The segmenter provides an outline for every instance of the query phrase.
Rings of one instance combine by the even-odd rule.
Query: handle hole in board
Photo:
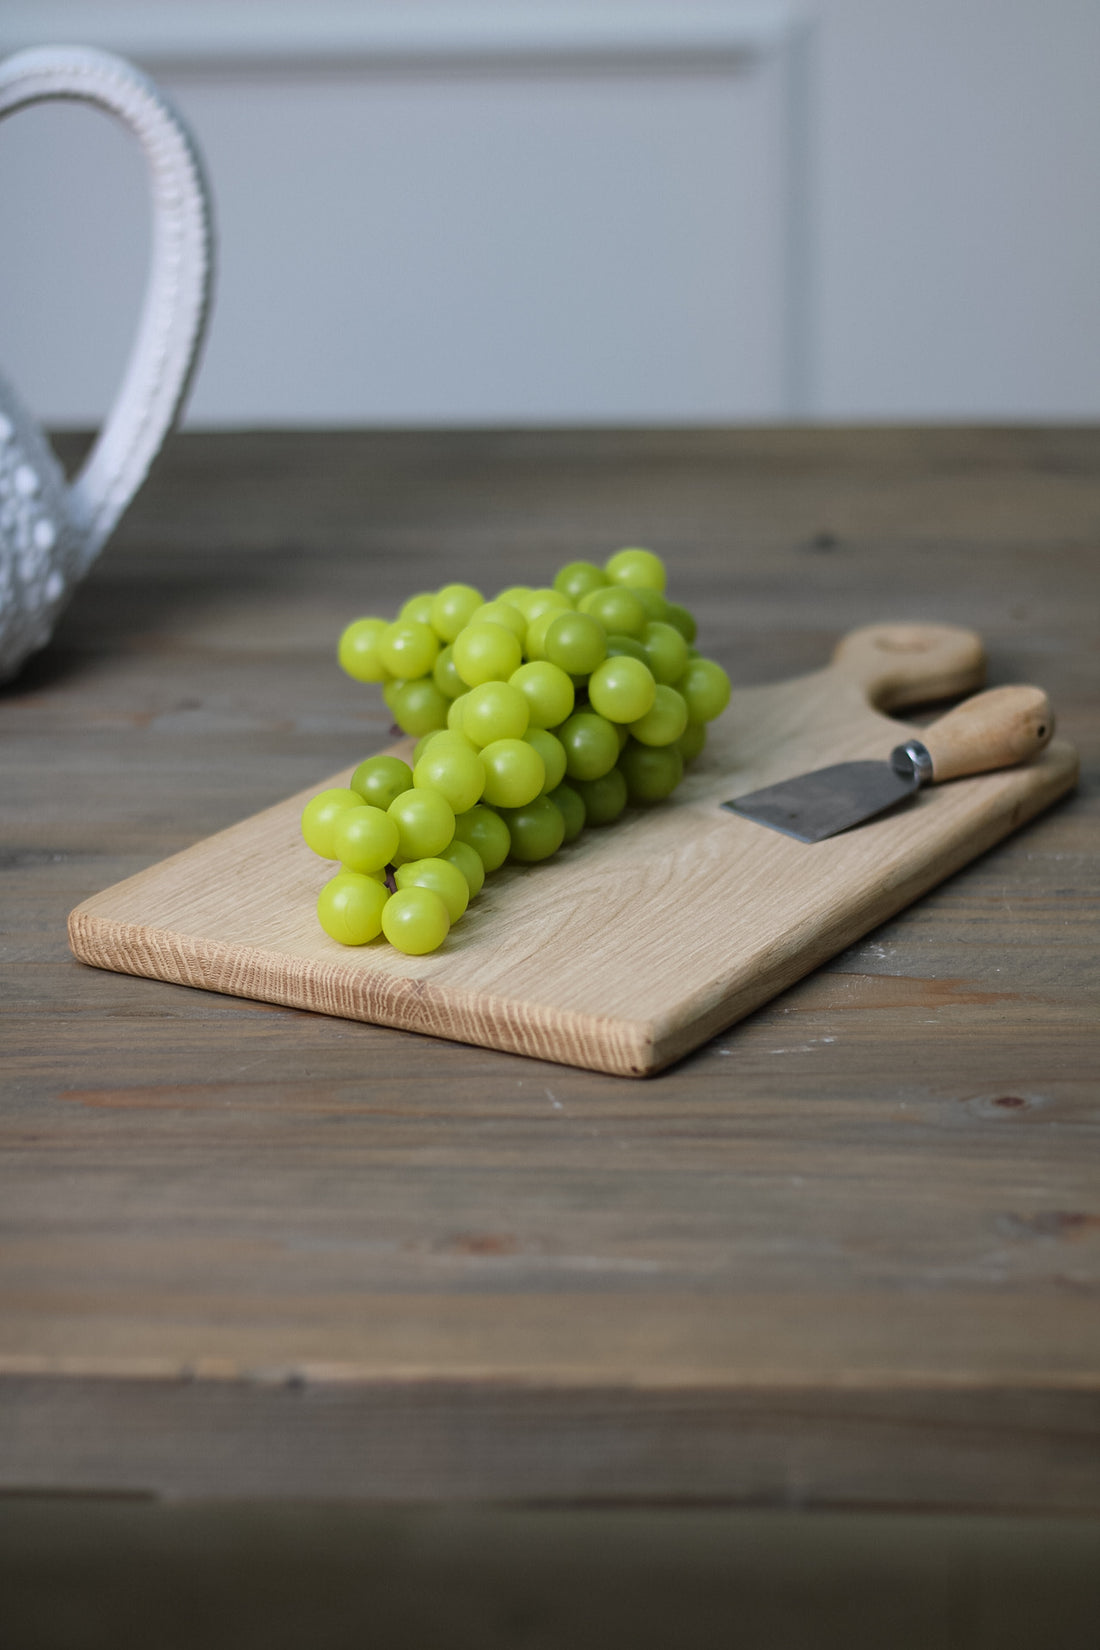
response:
[[[886,637],[877,637],[874,644],[877,651],[888,653],[909,654],[920,654],[928,652],[934,644],[928,640],[919,638],[905,639]]]
[[[949,711],[957,707],[960,702],[960,694],[900,706],[895,710],[888,710],[878,707],[879,714],[893,721],[919,727],[925,727],[938,720]]]

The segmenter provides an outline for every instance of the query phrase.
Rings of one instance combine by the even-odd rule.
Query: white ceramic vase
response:
[[[0,681],[15,675],[29,656],[47,644],[61,609],[106,542],[181,412],[206,328],[212,284],[213,238],[210,196],[197,148],[182,119],[151,80],[127,61],[92,48],[78,46],[29,49],[0,62],[0,120],[29,104],[58,99],[85,101],[113,113],[139,139],[148,162],[152,202],[152,254],[144,304],[122,386],[82,469],[70,486],[43,432],[0,377]]]

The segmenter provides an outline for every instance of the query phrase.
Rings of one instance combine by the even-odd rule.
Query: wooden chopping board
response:
[[[333,871],[307,850],[298,833],[301,808],[324,785],[345,785],[363,750],[348,769],[106,890],[73,910],[68,930],[74,956],[95,966],[453,1039],[620,1075],[654,1074],[783,990],[1054,802],[1076,783],[1074,748],[1056,739],[1034,764],[931,787],[890,815],[811,846],[720,809],[722,800],[847,757],[884,757],[912,729],[881,713],[972,692],[984,682],[984,654],[978,636],[950,626],[881,625],[849,633],[825,670],[783,683],[739,689],[671,802],[628,813],[611,828],[590,829],[546,864],[495,872],[437,954],[406,958],[381,941],[345,949],[323,933],[314,915],[317,892]]]

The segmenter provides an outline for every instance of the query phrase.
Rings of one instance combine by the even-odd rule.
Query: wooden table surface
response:
[[[1097,848],[1100,430],[801,431],[242,434],[177,436],[41,656],[0,697],[3,916],[0,1138],[0,1489],[274,1497],[895,1507],[1078,1512],[1100,1505]],[[457,576],[487,587],[545,580],[561,562],[641,541],[666,554],[676,594],[700,615],[702,643],[740,685],[817,669],[845,629],[883,619],[963,623],[986,638],[990,681],[1044,685],[1083,761],[1080,791],[783,996],[658,1078],[639,1083],[82,967],[67,952],[65,917],[86,896],[366,755],[388,739],[381,699],[337,672],[334,641],[346,620]]]

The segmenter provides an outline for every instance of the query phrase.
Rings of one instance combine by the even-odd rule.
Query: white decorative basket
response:
[[[148,161],[152,201],[152,256],[143,310],[121,389],[83,468],[69,487],[45,436],[4,380],[0,377],[0,681],[14,675],[30,655],[46,644],[69,594],[97,556],[139,486],[182,409],[206,329],[212,284],[213,238],[210,195],[194,139],[156,84],[127,61],[94,48],[61,46],[26,50],[0,63],[0,119],[30,104],[58,99],[88,102],[116,115],[139,138]]]

